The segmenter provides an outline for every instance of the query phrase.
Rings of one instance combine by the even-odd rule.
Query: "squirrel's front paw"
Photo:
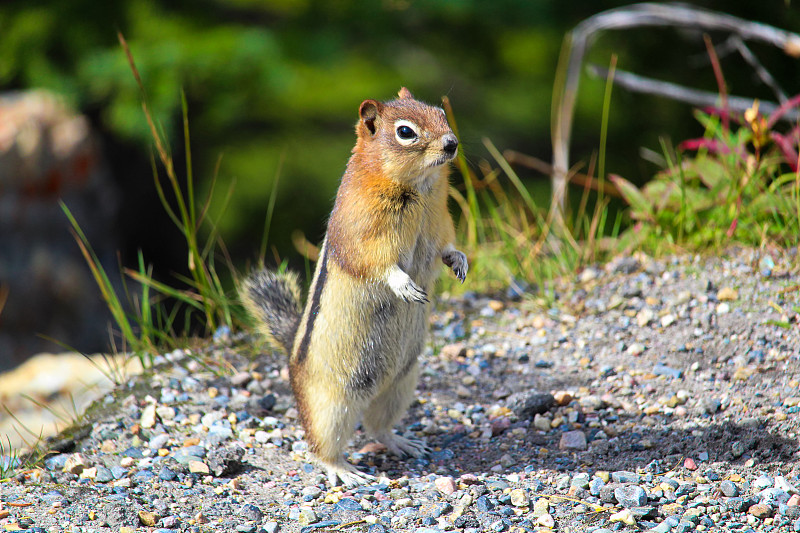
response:
[[[389,286],[398,297],[407,302],[428,303],[427,293],[417,285],[414,282],[406,273],[398,269],[389,275],[387,281]]]
[[[458,279],[463,283],[465,280],[468,270],[468,263],[466,255],[462,252],[457,250],[451,250],[444,253],[442,257],[444,264],[451,268]]]

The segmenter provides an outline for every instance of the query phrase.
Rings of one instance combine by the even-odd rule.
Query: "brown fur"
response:
[[[422,443],[392,434],[392,429],[413,398],[418,374],[417,358],[424,344],[429,306],[427,298],[437,275],[436,262],[441,259],[463,282],[467,269],[466,257],[453,246],[455,231],[447,209],[448,185],[448,163],[455,155],[457,143],[442,110],[415,100],[407,88],[401,88],[397,99],[385,103],[367,99],[360,105],[357,140],[340,185],[304,311],[298,320],[290,360],[291,382],[310,449],[326,467],[332,484],[339,478],[348,485],[358,484],[369,478],[344,461],[342,452],[361,416],[365,427],[394,453],[419,456],[426,450]],[[268,325],[267,332],[278,329]]]

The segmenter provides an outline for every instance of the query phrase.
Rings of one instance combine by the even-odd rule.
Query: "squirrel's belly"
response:
[[[369,283],[350,277],[332,262],[328,266],[326,285],[321,292],[319,309],[310,336],[307,357],[303,365],[312,378],[311,382],[326,388],[341,388],[346,395],[371,396],[412,366],[423,347],[428,312],[427,305],[403,302],[382,282]]]

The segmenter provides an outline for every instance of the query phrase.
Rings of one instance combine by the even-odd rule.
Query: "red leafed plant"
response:
[[[800,159],[800,127],[797,123],[781,128],[787,115],[800,107],[800,94],[788,100],[766,116],[760,113],[757,99],[744,113],[731,113],[725,107],[697,110],[695,116],[705,129],[703,137],[682,141],[675,152],[665,148],[666,168],[640,189],[617,175],[610,177],[630,206],[632,219],[642,221],[632,229],[641,239],[656,237],[677,244],[703,247],[719,245],[730,241],[758,245],[766,240],[782,244],[797,244],[800,239]]]

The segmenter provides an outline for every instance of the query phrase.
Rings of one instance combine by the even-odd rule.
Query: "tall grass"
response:
[[[576,210],[568,208],[563,218],[555,222],[557,212],[548,205],[540,205],[509,162],[488,138],[482,142],[496,167],[488,163],[479,166],[484,175],[479,178],[469,166],[463,153],[459,152],[457,167],[461,180],[459,186],[451,188],[451,195],[461,212],[459,241],[463,242],[471,261],[470,283],[461,287],[449,279],[444,282],[446,290],[496,291],[508,287],[511,282],[523,281],[545,287],[551,278],[574,272],[587,264],[603,259],[615,250],[613,240],[620,234],[622,218],[617,214],[612,227],[608,229],[609,203],[603,192],[607,188],[604,175],[605,153],[611,98],[611,81],[615,59],[606,89],[600,135],[600,176],[596,181],[592,176],[592,163]],[[455,115],[449,100],[445,98],[443,104],[454,133],[459,135]],[[591,188],[598,189],[600,194],[594,198]],[[589,201],[593,198],[594,202],[590,209]]]
[[[202,203],[197,201],[192,160],[188,107],[185,94],[181,94],[183,149],[186,164],[184,177],[180,178],[166,140],[150,110],[145,88],[128,44],[120,32],[118,38],[141,93],[142,109],[153,139],[154,153],[151,159],[155,187],[162,207],[185,241],[188,275],[176,275],[176,279],[185,289],[155,279],[141,252],[137,256],[137,269],[120,267],[124,276],[116,283],[103,267],[76,219],[66,205],[62,205],[76,240],[89,266],[118,330],[119,340],[123,350],[133,352],[145,366],[152,363],[153,354],[185,344],[187,334],[209,335],[222,326],[234,329],[246,320],[232,290],[227,290],[222,278],[236,278],[236,272],[215,224],[209,217],[208,210],[214,195],[218,164],[207,195]],[[270,201],[261,248],[263,261],[278,179]],[[128,280],[135,281],[136,291],[132,290]],[[226,206],[233,188],[227,190]],[[220,273],[220,259],[225,275]]]

